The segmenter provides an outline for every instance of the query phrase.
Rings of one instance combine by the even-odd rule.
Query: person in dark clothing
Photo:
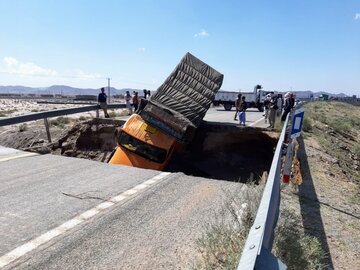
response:
[[[240,125],[241,125],[245,126],[246,120],[246,113],[247,105],[245,100],[245,96],[242,96],[241,101],[239,107],[239,117]]]
[[[135,113],[137,111],[139,103],[138,96],[138,92],[135,92],[134,90],[134,94],[132,98],[132,101]]]
[[[285,121],[288,114],[294,106],[295,102],[295,100],[292,93],[290,92],[288,92],[285,96],[284,106],[284,110],[282,115],[281,120],[283,122]]]
[[[101,109],[103,109],[105,117],[105,118],[109,118],[110,117],[108,113],[107,112],[107,95],[105,93],[105,89],[103,88],[101,88],[101,93],[99,93],[98,98],[98,105],[99,105]]]
[[[235,107],[236,111],[234,116],[234,120],[237,120],[237,114],[238,116],[241,101],[241,97],[242,95],[240,94],[239,93],[235,102]]]
[[[277,95],[273,94],[271,97],[270,101],[270,105],[269,122],[269,128],[274,129],[275,126],[276,112],[278,110],[278,106],[277,104],[278,102],[277,97],[278,99]]]
[[[144,99],[147,99],[147,90],[145,88],[143,91]]]

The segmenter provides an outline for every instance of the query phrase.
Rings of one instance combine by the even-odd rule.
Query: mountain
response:
[[[64,85],[52,85],[54,86],[47,87],[37,88],[21,86],[0,86],[0,93],[4,93],[27,94],[59,94],[71,96],[80,95],[97,95],[100,91],[100,89],[84,88],[77,88]],[[110,87],[110,91],[111,95],[125,94],[128,90],[131,94],[134,90],[142,94],[143,89],[133,89],[129,88],[117,89],[113,87]],[[108,93],[108,89],[109,88],[105,87],[105,92]]]
[[[80,95],[96,95],[100,92],[99,88],[95,89],[89,88],[77,88],[69,86],[63,85],[52,85],[54,86],[47,87],[37,88],[21,86],[0,86],[0,93],[28,94],[58,94],[71,96]],[[311,94],[314,97],[318,97],[323,94],[335,97],[348,97],[347,95],[342,93],[338,94],[334,94],[323,91],[314,92],[312,91],[293,91],[297,98],[302,99],[310,98]],[[135,89],[129,88],[117,89],[113,87],[110,87],[110,91],[111,95],[124,95],[128,90],[131,94],[133,91],[137,91],[141,95],[144,89]],[[105,87],[105,93],[109,93],[107,87]],[[155,90],[151,90],[152,92]]]

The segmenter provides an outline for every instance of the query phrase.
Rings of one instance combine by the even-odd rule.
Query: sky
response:
[[[83,88],[99,88],[107,85],[109,77],[111,86],[118,88],[157,89],[188,51],[225,75],[221,89],[231,91],[251,91],[257,83],[267,90],[284,91],[324,91],[360,96],[360,0],[246,0],[67,0],[0,0],[0,85],[19,85],[37,87],[45,87],[53,85],[66,85]]]

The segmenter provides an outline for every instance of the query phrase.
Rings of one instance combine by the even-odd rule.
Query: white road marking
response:
[[[101,203],[93,208],[88,210],[83,213],[64,223],[57,227],[22,245],[9,252],[1,257],[0,258],[0,269],[23,256],[27,253],[33,250],[49,241],[54,238],[66,232],[84,222],[92,218],[105,210],[110,208],[114,206],[120,202],[126,199],[130,199],[132,195],[143,189],[148,188],[161,180],[171,173],[163,172],[138,185],[133,188],[113,197],[107,201]]]
[[[17,154],[10,156],[2,158],[0,158],[0,162],[5,161],[6,161],[10,160],[24,157],[28,157],[38,155],[37,153],[33,153],[25,152],[21,154]]]
[[[250,124],[247,126],[252,126],[256,124],[265,118],[263,117],[261,117],[261,118]]]

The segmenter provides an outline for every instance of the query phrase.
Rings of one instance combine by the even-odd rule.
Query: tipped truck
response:
[[[174,152],[180,151],[184,144],[190,142],[203,119],[223,81],[223,75],[188,52],[182,59],[175,69],[149,100],[141,100],[139,108],[127,121],[120,129],[117,135],[118,145],[109,163],[114,164],[118,164],[158,170],[162,170],[169,162]]]

